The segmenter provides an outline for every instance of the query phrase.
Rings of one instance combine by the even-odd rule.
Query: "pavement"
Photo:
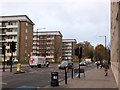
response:
[[[70,88],[68,89],[72,88],[80,90],[118,90],[118,88],[113,75],[111,68],[110,68],[108,72],[108,76],[105,76],[104,68],[100,69],[95,68],[91,70],[85,72],[85,78],[83,73],[80,74],[80,78],[79,78],[75,76],[74,76],[73,80],[70,76],[67,80],[67,84],[66,85],[64,79],[63,81],[59,81],[59,86],[53,86],[49,85],[43,88],[51,89],[53,90],[53,89],[57,90],[55,89],[61,88],[65,89]],[[9,67],[11,66],[6,66],[6,71],[4,72],[2,72],[1,64],[0,66],[0,71],[3,74],[0,74],[0,77],[2,77],[10,74],[9,70],[10,71]],[[14,65],[13,68],[13,72],[16,72],[16,67],[18,66]],[[24,66],[27,67],[25,66],[27,65],[22,65],[22,69]]]
[[[85,78],[82,72],[80,75],[81,77],[79,78],[74,76],[73,80],[71,77],[67,79],[67,84],[65,84],[65,81],[59,82],[59,86],[54,86],[54,87],[50,85],[45,87],[46,88],[79,88],[79,90],[83,90],[81,89],[86,90],[86,89],[89,90],[118,90],[113,74],[111,70],[112,69],[109,69],[108,74],[108,76],[105,76],[104,68],[100,69],[95,68],[89,71],[85,72]]]

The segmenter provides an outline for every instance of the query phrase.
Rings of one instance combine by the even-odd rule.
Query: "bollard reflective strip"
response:
[[[68,72],[68,67],[66,67],[66,72]]]
[[[74,69],[74,65],[72,65],[72,69]]]

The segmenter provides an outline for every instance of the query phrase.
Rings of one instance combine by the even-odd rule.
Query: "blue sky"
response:
[[[101,36],[107,36],[107,46],[110,41],[110,1],[108,0],[16,0],[18,1],[12,0],[1,0],[0,4],[0,16],[9,15],[26,15],[35,23],[34,30],[38,29],[46,28],[43,30],[38,30],[41,31],[48,31],[46,30],[60,31],[62,34],[64,39],[76,39],[78,43],[79,42],[88,41],[93,45],[95,46],[98,44],[104,44],[104,37],[98,37]]]

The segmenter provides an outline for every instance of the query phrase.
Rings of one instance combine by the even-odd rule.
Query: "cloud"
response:
[[[77,39],[78,42],[85,41],[89,41],[95,45],[100,42],[102,42],[104,41],[98,38],[96,39],[99,35],[107,35],[109,39],[110,35],[109,33],[110,31],[110,22],[110,10],[109,0],[69,0],[51,0],[45,0],[35,1],[37,0],[27,2],[27,1],[23,2],[19,1],[9,2],[5,2],[6,0],[4,0],[4,1],[2,5],[2,10],[3,8],[1,15],[7,15],[26,14],[35,24],[35,30],[38,28],[45,28],[49,30],[60,30],[63,35],[64,38],[73,38]]]

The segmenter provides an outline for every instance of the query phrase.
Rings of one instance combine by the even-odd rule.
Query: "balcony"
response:
[[[7,27],[5,26],[0,26],[0,29],[5,28]]]
[[[17,42],[17,39],[5,39],[6,42],[13,42],[11,41]]]
[[[10,49],[10,46],[6,46],[6,49]]]
[[[54,58],[54,56],[52,55],[50,56],[46,56],[46,58]]]
[[[18,25],[7,25],[6,28],[18,28]]]
[[[5,39],[1,39],[3,40],[0,40],[0,42],[5,42]]]
[[[17,32],[6,32],[6,35],[17,35]]]
[[[6,32],[2,32],[1,34],[0,32],[0,35],[6,35]]]
[[[6,56],[11,56],[11,53],[6,53]],[[17,53],[13,53],[13,56],[17,56]]]
[[[47,40],[54,40],[54,36],[53,38],[47,38]]]

